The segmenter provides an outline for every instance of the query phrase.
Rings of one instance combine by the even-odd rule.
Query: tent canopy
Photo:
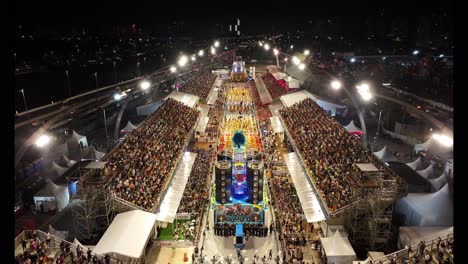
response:
[[[357,131],[362,132],[362,130],[358,128],[355,124],[353,120],[351,120],[351,121],[347,126],[346,124],[345,129],[349,132],[353,132]]]
[[[289,107],[296,103],[297,103],[305,99],[310,98],[314,100],[314,102],[317,98],[309,92],[305,90],[300,90],[302,91],[299,91],[281,96],[280,98],[283,103],[286,107]]]
[[[103,169],[105,164],[108,162],[91,162],[85,166],[84,169]]]
[[[202,105],[197,107],[197,109],[201,112],[201,116],[198,123],[197,124],[195,131],[198,132],[204,133],[206,129],[209,119],[208,114],[210,107],[206,105]]]
[[[282,133],[284,132],[284,128],[278,116],[272,116],[274,117],[270,117],[270,121],[272,126],[275,133]]]
[[[156,216],[157,215],[140,210],[135,210],[122,213],[117,215],[95,247],[94,252],[98,254],[116,253],[125,256],[133,258],[140,258],[144,248],[154,226],[156,220]]]
[[[434,171],[433,164],[430,164],[426,169],[420,170],[416,172],[421,175],[423,177],[427,179],[429,179],[433,178],[434,174]]]
[[[298,156],[295,152],[291,152],[293,153],[283,154],[283,156],[287,166],[298,195],[305,217],[308,223],[318,222],[324,220],[325,220],[325,216],[315,193],[311,184],[307,179],[307,174],[302,166]]]
[[[126,125],[121,131],[123,133],[128,133],[135,129],[137,127],[135,126],[129,121],[128,121]]]
[[[396,157],[388,150],[387,146],[383,146],[385,147],[381,150],[377,152],[372,153],[381,160],[385,162],[390,161],[395,161],[396,159]]]
[[[443,174],[438,177],[434,179],[429,179],[429,181],[434,189],[436,191],[440,190],[444,185],[448,183],[448,177],[445,171]]]
[[[199,97],[194,95],[178,91],[173,91],[163,100],[168,100],[166,99],[171,98],[175,100],[180,102],[189,107],[194,107],[198,101],[199,99]]]
[[[438,191],[433,193],[424,194],[416,193],[410,193],[405,197],[397,201],[396,206],[396,213],[402,215],[406,215],[403,225],[426,227],[434,227],[453,226],[453,198],[448,184],[444,184],[446,185]]]
[[[335,263],[350,263],[349,260],[353,260],[357,257],[348,239],[341,236],[338,230],[330,237],[320,237],[321,242],[327,258],[334,257],[343,257],[343,259],[335,259]]]
[[[163,200],[160,206],[158,214],[156,216],[156,220],[170,223],[174,221],[178,209],[189,177],[195,160],[198,153],[185,152],[179,164],[174,173],[173,180],[168,188]]]
[[[418,170],[422,170],[424,167],[424,163],[421,158],[422,157],[418,157],[415,161],[410,163],[406,163],[406,165],[407,165],[411,168],[416,171]]]

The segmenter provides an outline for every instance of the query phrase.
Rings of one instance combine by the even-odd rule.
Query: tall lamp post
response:
[[[279,61],[278,56],[279,52],[278,49],[275,48],[273,51],[276,58],[277,67],[279,68],[280,66],[279,65]]]
[[[141,63],[137,62],[137,65],[138,77],[141,75],[140,72],[139,64]]]
[[[356,96],[353,96],[349,90],[345,88],[346,89],[343,89],[347,95],[351,100],[358,113],[362,131],[363,131],[363,139],[362,141],[364,146],[367,146],[367,134],[366,127],[364,119],[362,112],[362,110],[355,97]],[[341,82],[340,82],[336,80],[332,81],[331,86],[334,90],[340,90],[342,86]],[[363,96],[364,99],[367,100],[366,97]]]
[[[28,109],[25,97],[24,90],[25,89],[21,89],[19,92],[23,93],[22,94],[24,104],[25,108],[25,111],[29,110]]]
[[[114,82],[117,83],[117,78],[116,67],[116,63],[114,60],[113,64],[114,70]]]
[[[94,73],[95,79],[96,88],[98,88],[98,81],[97,76],[97,72]]]
[[[70,98],[71,96],[71,91],[69,77],[69,71],[67,70],[64,72],[66,73],[67,81],[69,96]]]

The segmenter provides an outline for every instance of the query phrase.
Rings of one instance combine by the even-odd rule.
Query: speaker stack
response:
[[[261,156],[260,152],[253,150],[255,151],[251,151],[247,152],[246,156],[246,160],[248,161],[255,160],[259,161],[261,160]]]
[[[216,195],[216,200],[218,203],[225,204],[230,202],[232,197],[232,191],[231,193],[232,183],[232,166],[231,161],[225,160],[221,160],[216,162],[215,167],[215,173]]]
[[[247,166],[247,181],[249,194],[249,198],[252,204],[259,204],[263,199],[263,183],[264,167],[263,162],[255,160],[251,161],[248,161]]]
[[[232,151],[228,150],[224,149],[226,150],[219,151],[217,155],[217,160],[220,161],[224,160],[231,161],[232,161],[232,157],[233,155]]]

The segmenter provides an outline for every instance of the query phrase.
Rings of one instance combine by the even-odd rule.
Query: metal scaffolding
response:
[[[363,163],[361,164],[355,164],[356,169],[351,178],[357,188],[356,189],[361,200],[360,202],[356,204],[352,210],[352,219],[349,225],[351,237],[355,245],[365,246],[373,250],[380,250],[384,248],[389,240],[392,220],[393,204],[398,195],[398,186],[397,179],[393,177],[384,177],[389,175],[376,167],[371,163]]]
[[[108,187],[111,181],[109,176],[104,176],[100,169],[96,169],[78,168],[67,177],[68,183],[76,182],[76,193],[71,195],[70,199],[75,201],[76,205],[72,207],[73,222],[77,238],[82,242],[91,244],[96,243],[99,238],[110,224],[114,216],[112,197]]]

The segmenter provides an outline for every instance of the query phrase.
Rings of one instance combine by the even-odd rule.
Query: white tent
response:
[[[434,171],[433,164],[430,164],[426,169],[415,171],[419,174],[426,179],[430,179],[434,178]]]
[[[80,144],[80,142],[82,143],[83,147],[87,147],[88,145],[87,139],[86,136],[81,135],[77,133],[77,132],[73,130],[72,134],[72,138]]]
[[[69,232],[67,231],[60,231],[53,228],[52,225],[49,225],[49,229],[48,231],[51,235],[55,236],[64,240],[67,240],[68,238]]]
[[[447,227],[428,227],[406,226],[401,226],[399,229],[399,240],[398,242],[400,247],[408,246],[413,245],[421,241],[425,241],[429,240],[449,234],[453,233],[453,226]]]
[[[358,128],[355,124],[353,120],[351,120],[351,122],[343,128],[345,128],[348,132],[355,132],[357,131],[362,132],[362,130]]]
[[[381,160],[385,162],[391,161],[395,161],[397,160],[395,156],[388,150],[387,146],[384,146],[384,148],[377,152],[372,153]]]
[[[333,236],[329,237],[320,237],[323,249],[327,258],[327,263],[342,264],[347,264],[351,263],[356,259],[356,255],[348,239],[348,238],[341,236],[338,229]]]
[[[41,210],[41,203],[44,207],[44,211],[46,212],[50,210],[56,210],[61,211],[68,205],[69,201],[69,196],[68,187],[54,184],[50,179],[47,179],[47,182],[44,188],[34,195],[34,199],[36,210]]]
[[[124,133],[128,133],[130,132],[136,128],[136,126],[134,126],[129,120],[126,125],[122,130],[121,128],[121,133],[126,134]]]
[[[63,175],[68,169],[68,166],[67,168],[59,166],[54,160],[52,163],[52,167],[58,175],[59,176]]]
[[[407,163],[405,164],[411,168],[416,171],[421,170],[422,170],[424,166],[424,163],[421,158],[422,157],[418,157],[415,161],[410,163]]]
[[[154,228],[156,220],[156,215],[151,213],[140,210],[134,210],[119,214],[118,214],[99,241],[93,251],[98,254],[116,253],[120,255],[136,259],[140,258]]]
[[[65,157],[65,154],[63,154],[61,159],[61,163],[65,165],[69,168],[73,166],[77,161],[69,159],[66,155]]]
[[[448,184],[447,184],[438,191],[433,193],[410,193],[405,197],[396,202],[395,211],[397,214],[404,215],[403,225],[425,227],[434,227],[453,226],[453,199]]]
[[[194,95],[182,92],[177,91],[173,91],[163,100],[168,100],[166,99],[171,98],[173,99],[180,102],[189,107],[194,107],[197,103],[199,99],[199,97]]]
[[[97,151],[94,146],[90,146],[90,147],[85,148],[80,151],[80,159],[83,160],[98,160],[105,156],[105,153]]]
[[[437,191],[441,189],[444,185],[448,183],[448,177],[446,173],[444,172],[443,174],[438,177],[434,179],[429,179],[429,181],[431,184],[434,190]]]
[[[303,82],[297,79],[287,75],[288,74],[283,74],[283,77],[286,83],[290,89],[296,89],[300,87],[300,86]]]
[[[194,163],[197,155],[197,153],[185,152],[179,164],[174,173],[172,181],[168,188],[165,196],[160,205],[159,211],[156,216],[156,218],[158,221],[170,223],[174,221],[178,209],[189,177]]]
[[[270,117],[270,119],[271,125],[275,133],[282,133],[284,132],[284,128],[278,116],[272,116],[274,117]]]
[[[323,100],[317,99],[315,102],[323,109],[326,111],[330,112],[331,116],[335,116],[336,114],[336,109],[347,108],[344,106],[340,105],[329,102]],[[358,130],[353,130],[356,131]]]
[[[317,99],[314,95],[309,92],[305,90],[300,90],[302,91],[299,91],[287,94],[280,97],[280,99],[286,107],[290,107],[290,106],[303,100],[307,98],[310,98],[315,101]]]

